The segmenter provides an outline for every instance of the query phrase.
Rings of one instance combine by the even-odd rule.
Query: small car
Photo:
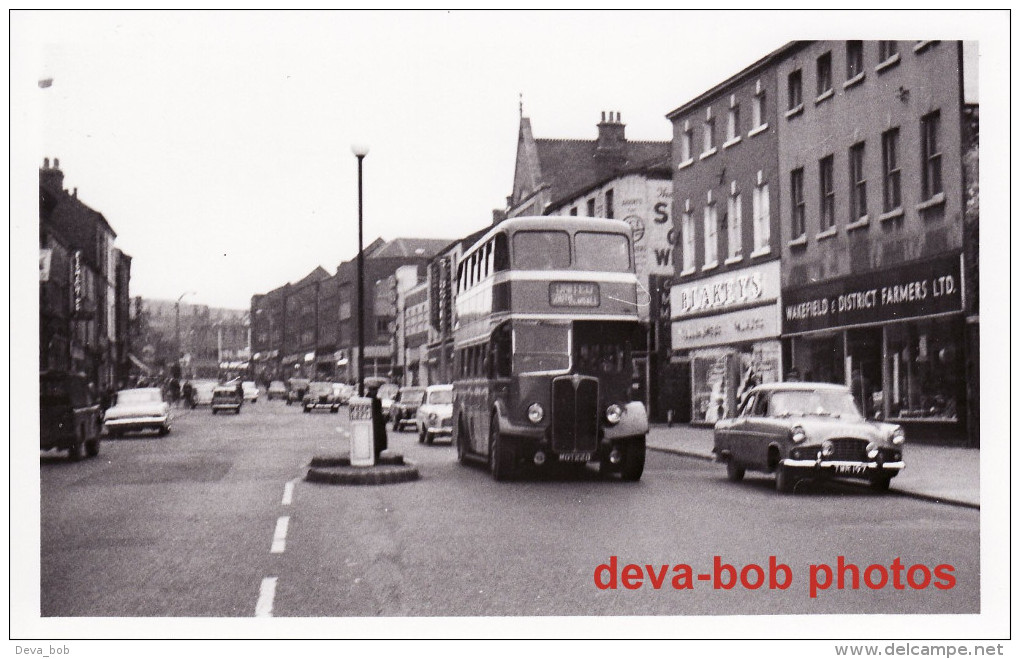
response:
[[[429,444],[433,443],[434,438],[438,436],[452,437],[452,426],[453,396],[452,385],[432,385],[426,388],[424,400],[416,412],[415,421],[419,442]]]
[[[310,380],[303,378],[292,378],[288,380],[287,391],[287,404],[290,405],[295,402],[302,402],[308,390],[310,384]]]
[[[213,397],[211,404],[212,414],[215,414],[220,411],[232,411],[236,414],[239,414],[243,403],[243,397],[242,393],[238,392],[236,385],[226,384],[222,385],[218,385],[214,388]]]
[[[267,400],[282,399],[287,399],[287,388],[284,382],[276,379],[269,384],[266,394]]]
[[[99,453],[102,429],[101,406],[89,387],[85,374],[59,371],[42,371],[40,375],[40,448],[45,450],[54,449],[66,449],[70,460],[77,461],[86,456],[92,457]]]
[[[333,388],[333,384],[329,382],[310,382],[307,392],[302,399],[303,411],[309,414],[312,410],[319,409],[327,409],[332,413],[338,413],[340,406],[339,398],[335,394]]]
[[[257,403],[259,391],[255,382],[253,381],[242,381],[243,398],[245,402]]]
[[[887,491],[891,480],[904,468],[903,449],[905,435],[901,426],[864,419],[848,387],[834,384],[790,382],[760,385],[747,392],[736,417],[720,420],[715,424],[713,452],[718,460],[726,463],[728,480],[738,483],[748,469],[775,474],[776,489],[782,493],[792,492],[799,479],[850,478],[867,480],[875,491]]]
[[[200,405],[210,405],[212,402],[214,389],[217,386],[215,382],[209,381],[192,382],[192,395],[191,408],[193,409]]]
[[[168,403],[164,398],[160,388],[144,388],[128,389],[117,392],[113,404],[106,412],[104,424],[109,437],[119,437],[128,431],[155,430],[161,436],[167,435],[171,430],[172,419]]]
[[[384,418],[388,418],[390,409],[395,398],[400,388],[397,384],[386,383],[379,386],[376,396],[381,402]]]
[[[389,417],[392,423],[394,431],[401,431],[404,425],[415,424],[416,411],[424,399],[425,393],[425,387],[401,387],[390,407]]]

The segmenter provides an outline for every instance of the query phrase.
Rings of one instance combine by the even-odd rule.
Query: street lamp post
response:
[[[181,294],[178,298],[175,304],[175,337],[176,359],[176,363],[179,369],[180,368],[183,355],[181,346],[180,327],[180,303],[185,296],[197,294],[193,291],[189,291]]]
[[[368,146],[357,144],[351,146],[353,154],[357,157],[358,165],[358,248],[357,270],[358,276],[357,290],[358,310],[357,318],[358,326],[358,394],[360,398],[364,396],[364,284],[363,222],[363,161],[368,152]]]

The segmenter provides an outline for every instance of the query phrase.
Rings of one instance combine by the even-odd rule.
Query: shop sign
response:
[[[733,308],[773,301],[779,299],[779,261],[774,261],[761,266],[722,273],[715,276],[688,283],[675,283],[671,290],[670,305],[673,319],[709,313],[722,312]]]
[[[743,309],[727,313],[673,322],[671,337],[673,350],[684,350],[708,346],[725,345],[778,337],[780,332],[779,312],[775,303],[748,309]]]
[[[73,254],[73,310],[74,314],[80,314],[82,310],[83,298],[83,276],[81,259],[82,255],[81,250],[76,250]]]
[[[793,334],[816,330],[890,321],[962,310],[962,284],[959,256],[951,256],[884,270],[857,274],[822,283],[784,290],[783,309],[783,334]]]

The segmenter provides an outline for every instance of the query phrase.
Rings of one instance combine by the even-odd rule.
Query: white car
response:
[[[245,402],[257,403],[259,391],[255,382],[251,381],[242,381],[243,397]]]
[[[452,385],[433,385],[427,387],[424,400],[416,412],[415,422],[418,432],[420,443],[431,444],[436,436],[452,437],[452,423],[453,401]]]
[[[389,418],[390,410],[391,406],[399,391],[399,385],[387,383],[380,386],[376,395],[381,401],[381,405],[384,418]]]
[[[163,398],[162,391],[158,388],[125,389],[117,393],[113,405],[106,411],[104,425],[109,436],[118,437],[128,431],[135,431],[149,429],[156,430],[160,436],[164,436],[171,431],[171,418],[169,405]]]
[[[213,391],[218,384],[213,381],[197,381],[192,384],[192,400],[191,405],[192,409],[200,405],[209,405],[212,403]]]

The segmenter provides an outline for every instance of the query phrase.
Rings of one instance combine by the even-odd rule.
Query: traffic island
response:
[[[346,455],[313,457],[306,475],[305,481],[337,485],[380,485],[401,483],[418,480],[420,476],[416,466],[406,462],[401,454],[384,454],[378,457],[373,466],[351,466],[350,455]]]

